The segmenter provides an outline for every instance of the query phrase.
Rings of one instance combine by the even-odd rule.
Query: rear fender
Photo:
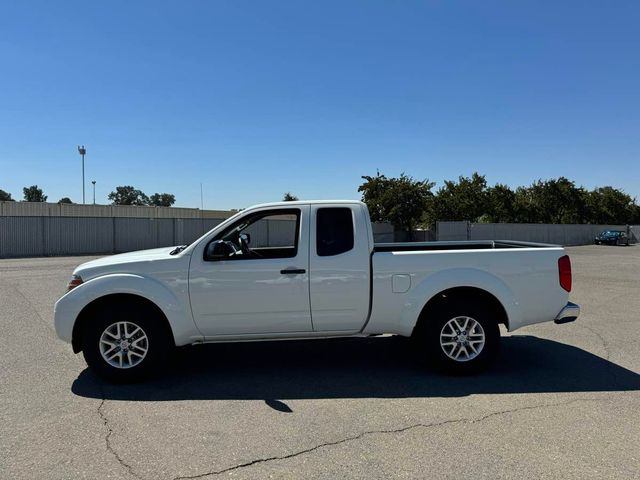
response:
[[[501,303],[507,315],[507,326],[510,330],[521,323],[520,307],[511,289],[499,278],[483,270],[468,268],[458,268],[441,271],[427,277],[415,288],[411,292],[401,313],[400,322],[401,333],[406,336],[411,334],[426,304],[439,293],[452,288],[461,287],[473,287],[490,293]]]

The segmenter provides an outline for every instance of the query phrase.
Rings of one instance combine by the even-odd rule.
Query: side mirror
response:
[[[251,241],[251,237],[249,233],[242,233],[241,235],[240,233],[240,238],[243,240],[246,245],[249,245]]]
[[[230,256],[234,252],[232,248],[228,243],[223,240],[216,240],[208,244],[206,251],[206,260],[221,260],[226,258]]]

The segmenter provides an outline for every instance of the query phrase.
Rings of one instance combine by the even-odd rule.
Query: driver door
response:
[[[309,262],[308,251],[309,205],[298,205],[293,208],[287,207],[273,208],[249,213],[218,234],[201,249],[194,251],[191,263],[189,279],[189,291],[194,320],[205,337],[235,336],[305,332],[312,332],[309,293]],[[238,251],[226,258],[213,260],[207,257],[207,244],[221,239],[232,242]],[[240,234],[245,238],[249,237],[248,249],[239,242]]]

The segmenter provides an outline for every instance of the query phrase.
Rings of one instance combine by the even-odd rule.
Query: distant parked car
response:
[[[594,243],[597,245],[603,244],[612,245],[629,245],[629,239],[625,231],[621,231],[611,230],[607,230],[598,234],[595,238]]]

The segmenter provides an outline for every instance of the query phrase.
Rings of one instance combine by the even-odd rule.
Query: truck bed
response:
[[[558,245],[540,243],[505,240],[479,240],[477,241],[459,241],[413,242],[383,243],[376,243],[374,246],[374,252],[412,251],[460,250],[478,250],[497,249],[520,248],[547,248],[558,247]]]
[[[559,286],[558,259],[566,253],[561,246],[546,244],[501,240],[482,241],[466,241],[375,244],[372,259],[372,312],[365,333],[374,333],[396,331],[405,324],[405,318],[413,318],[420,314],[424,301],[445,290],[458,287],[475,288],[489,292],[497,298],[504,307],[509,318],[507,327],[511,331],[526,325],[553,320],[567,302],[568,293]],[[406,309],[415,309],[408,316]],[[412,332],[407,328],[407,335]]]

